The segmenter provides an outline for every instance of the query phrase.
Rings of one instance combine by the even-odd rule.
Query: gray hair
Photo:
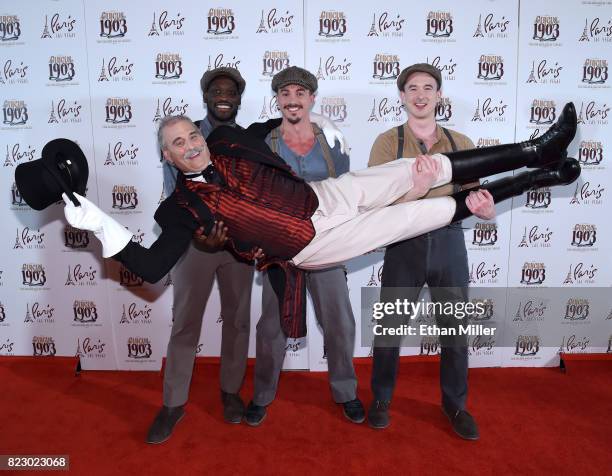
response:
[[[163,140],[163,131],[165,128],[182,121],[188,122],[194,126],[197,130],[197,127],[194,123],[188,116],[184,115],[176,115],[172,116],[166,116],[161,119],[159,125],[157,133],[158,147],[159,145],[160,150],[164,150],[167,147]]]

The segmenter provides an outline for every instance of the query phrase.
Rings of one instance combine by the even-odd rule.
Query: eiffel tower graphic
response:
[[[373,106],[370,115],[368,119],[368,122],[379,122],[379,120],[377,116],[376,115],[376,100],[374,97],[373,102]]]
[[[80,338],[77,338],[77,347],[75,355],[75,357],[84,357],[85,355],[81,347]]]
[[[172,277],[170,271],[166,276],[166,278],[163,284],[164,287],[167,287],[173,285],[173,282]]]
[[[529,247],[528,243],[527,242],[527,237],[526,226],[524,229],[524,234],[520,243],[518,247]]]
[[[578,198],[579,183],[578,185],[577,183],[575,191],[571,200],[570,199],[570,204],[580,204],[580,200]]]
[[[482,27],[481,14],[479,16],[479,21],[476,29],[474,34],[473,35],[474,38],[479,37],[484,37],[484,35],[482,31]]]
[[[265,26],[264,17],[264,11],[262,8],[261,14],[261,18],[259,27],[257,29],[256,33],[268,33],[268,31]]]
[[[49,118],[48,123],[57,123],[59,122],[55,114],[55,111],[54,102],[52,99],[52,105]]]
[[[68,266],[67,281],[66,279],[65,286],[74,286],[75,284],[75,283],[72,278],[70,266]]]
[[[473,263],[470,270],[469,279],[469,283],[476,283],[476,281],[474,277],[474,267]]]
[[[13,166],[13,164],[10,158],[9,149],[8,143],[6,149],[7,150],[5,158],[4,167],[11,166]]]
[[[319,67],[316,76],[317,79],[320,80],[318,79],[324,80],[325,78],[325,77],[322,71],[322,59],[320,56]]]
[[[585,41],[589,41],[590,43],[590,39],[587,33],[588,25],[587,27],[588,21],[588,19],[585,19],[585,26],[583,32],[578,41],[580,42]]]
[[[111,157],[110,147],[110,143],[108,143],[108,149],[106,158],[103,165],[107,166],[108,165],[115,165]]]
[[[372,273],[369,281],[366,286],[377,286],[375,271],[375,267],[373,265],[372,269]]]
[[[528,78],[527,83],[531,83],[536,82],[537,84],[537,80],[535,78],[534,70],[535,66],[535,62],[532,62],[532,68]]]
[[[159,36],[159,32],[157,31],[156,24],[155,19],[156,21],[155,11],[153,14],[153,19],[151,28],[148,34],[148,36]]]
[[[208,65],[207,67],[207,71],[210,71],[212,69],[211,64],[211,56],[209,55]]]
[[[374,36],[379,36],[378,32],[377,32],[375,23],[376,21],[376,15],[374,12],[373,16],[373,20],[369,31],[367,36],[369,37]]]
[[[520,311],[523,303],[519,302],[513,321],[520,321],[522,320]]]
[[[161,121],[162,117],[160,111],[160,103],[158,98],[157,102],[157,106],[155,114],[153,120],[153,122],[157,122]]]
[[[480,103],[479,99],[478,99],[476,108],[475,113],[472,119],[472,122],[477,121],[482,121],[482,118],[480,114]]]
[[[105,64],[104,59],[103,57],[103,61],[99,78],[98,77],[98,82],[107,81],[109,81],[108,77],[107,77],[105,69]]]
[[[584,102],[582,102],[580,112],[577,119],[577,124],[584,124],[585,122],[583,114]]]
[[[266,97],[264,97],[263,102],[263,107],[261,112],[259,116],[259,119],[263,119],[268,120],[269,118],[269,116],[267,112],[266,103]]]
[[[122,314],[121,318],[119,322],[121,324],[129,323],[130,321],[126,313],[125,304],[123,304],[122,307]]]
[[[572,267],[570,264],[570,268],[564,281],[563,284],[573,284],[572,271]]]
[[[25,305],[27,306],[26,315],[24,321],[25,322],[34,322],[34,320],[31,314],[29,306],[29,302]]]
[[[16,237],[16,241],[14,246],[13,249],[23,249],[23,245],[21,243],[19,237],[19,231],[17,228]]]
[[[52,38],[48,30],[48,17],[49,16],[45,15],[45,24],[41,37],[41,39],[46,38]]]

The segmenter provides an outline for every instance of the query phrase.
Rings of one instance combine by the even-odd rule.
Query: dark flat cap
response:
[[[296,66],[291,66],[277,73],[272,79],[271,87],[274,92],[278,92],[279,89],[287,85],[292,84],[300,85],[307,89],[313,94],[318,88],[318,82],[316,77],[307,70]]]
[[[206,71],[203,75],[200,82],[202,92],[206,93],[209,87],[211,82],[215,79],[222,76],[227,77],[233,80],[237,85],[238,90],[239,94],[242,94],[245,88],[246,84],[238,69],[230,67],[219,67],[214,69]]]
[[[399,90],[402,91],[409,76],[416,72],[420,72],[428,74],[433,77],[436,81],[439,89],[441,89],[442,81],[441,73],[439,69],[427,63],[419,63],[409,66],[402,70],[397,80],[397,85]]]

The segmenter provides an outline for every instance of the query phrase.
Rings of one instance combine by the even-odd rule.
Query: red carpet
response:
[[[72,474],[144,475],[153,474],[337,474],[609,474],[612,467],[612,361],[568,361],[566,374],[557,369],[471,369],[469,408],[479,423],[482,438],[475,443],[457,439],[440,410],[437,362],[403,362],[392,410],[392,426],[381,432],[345,421],[339,406],[332,404],[325,374],[301,372],[283,373],[278,398],[269,408],[266,420],[258,428],[223,423],[218,384],[218,366],[214,363],[198,363],[186,415],[168,442],[157,447],[142,442],[161,401],[161,377],[159,373],[134,372],[86,372],[74,377],[74,359],[0,358],[1,405],[0,454],[69,454]],[[370,361],[358,359],[359,394],[367,406],[369,402]],[[242,395],[248,400],[252,389],[252,365]]]

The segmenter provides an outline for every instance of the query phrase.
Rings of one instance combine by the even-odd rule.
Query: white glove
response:
[[[64,214],[69,224],[75,228],[91,231],[102,243],[103,257],[108,258],[120,252],[132,240],[132,233],[115,220],[102,211],[94,204],[85,198],[76,193],[74,195],[82,206],[75,206],[65,193],[61,195],[65,203]]]
[[[311,112],[310,115],[311,120],[317,124],[321,129],[330,147],[333,148],[336,140],[340,143],[340,149],[343,154],[348,154],[348,144],[343,134],[332,121],[328,118],[326,116]]]

